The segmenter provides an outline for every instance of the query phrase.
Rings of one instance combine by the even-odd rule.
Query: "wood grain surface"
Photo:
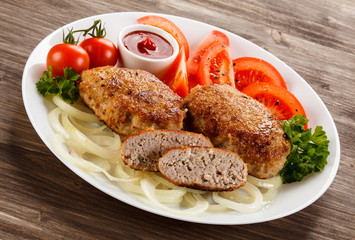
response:
[[[0,239],[355,239],[355,193],[354,189],[355,175],[354,167],[355,151],[354,71],[355,67],[355,1],[351,0],[288,0],[259,0],[234,1],[228,0],[208,1],[190,0],[184,1],[162,0],[158,1],[152,0],[90,1],[86,0],[36,1],[2,0],[0,6],[1,11],[0,22],[0,61],[0,212]],[[23,105],[21,91],[21,80],[24,67],[30,54],[39,42],[53,31],[70,22],[93,15],[125,11],[140,11],[170,14],[197,20],[217,26],[246,38],[277,56],[303,77],[319,95],[332,115],[339,133],[341,145],[341,159],[338,172],[333,183],[323,196],[310,206],[292,215],[273,221],[251,225],[229,226],[206,225],[179,221],[155,215],[138,209],[116,200],[93,187],[72,172],[57,159],[42,142],[33,128],[27,116]]]

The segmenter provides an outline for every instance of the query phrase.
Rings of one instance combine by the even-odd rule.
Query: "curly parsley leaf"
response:
[[[64,68],[64,76],[52,77],[52,68],[53,67],[49,66],[48,71],[44,71],[42,76],[40,80],[35,84],[38,90],[44,97],[48,95],[58,95],[64,100],[73,103],[78,99],[79,94],[78,89],[75,82],[79,79],[80,75],[76,73],[75,69],[68,67]]]
[[[318,172],[322,171],[327,163],[327,158],[330,154],[328,150],[329,142],[325,132],[321,126],[316,127],[313,134],[311,128],[304,130],[304,126],[308,121],[304,115],[295,115],[290,119],[282,122],[285,131],[291,142],[291,154],[287,157],[286,164],[280,172],[280,175],[284,183],[288,183],[300,181],[307,175],[313,172]]]

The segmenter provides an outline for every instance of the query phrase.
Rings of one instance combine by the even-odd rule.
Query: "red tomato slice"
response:
[[[197,84],[198,86],[198,83],[196,79],[196,75],[189,75],[188,73],[188,77],[189,89],[190,89],[194,88]]]
[[[247,86],[242,92],[254,98],[265,105],[280,121],[290,119],[294,115],[302,115],[306,116],[305,111],[301,104],[298,100],[293,94],[283,87],[265,82],[256,82],[258,83],[253,83]]]
[[[51,48],[47,55],[46,64],[47,68],[52,65],[52,77],[59,76],[64,76],[63,69],[66,67],[71,67],[75,69],[77,73],[81,73],[84,70],[88,69],[90,65],[90,61],[88,53],[80,46],[72,44],[62,43],[64,44],[57,44]]]
[[[226,84],[230,85],[234,87],[234,83],[233,70],[231,55],[230,47],[222,43],[218,43],[209,47],[201,58],[199,65],[197,74],[195,79],[196,83],[201,85],[218,84]]]
[[[189,91],[189,86],[187,74],[186,63],[186,59],[185,52],[184,48],[181,48],[178,55],[173,63],[165,75],[162,81],[166,84],[176,93],[181,97],[184,98],[188,95]]]
[[[162,29],[169,33],[175,38],[178,43],[180,49],[184,48],[186,59],[188,58],[189,54],[189,47],[188,42],[185,36],[179,27],[176,25],[171,21],[163,17],[148,15],[150,16],[145,16],[141,18],[137,19],[137,23],[142,24],[144,24],[154,26]]]
[[[110,65],[111,66],[115,66],[117,62],[118,58],[118,51],[116,47],[113,42],[108,39],[104,38],[92,37],[94,38],[88,38],[84,40],[80,43],[80,46],[84,48],[87,53],[89,54],[90,62],[90,68],[91,68]]]
[[[201,59],[201,58],[207,50],[208,48],[217,43],[222,43],[226,45],[227,46],[229,46],[229,38],[223,33],[219,31],[215,30],[213,30],[204,38],[195,50],[188,60],[187,66],[187,70],[189,75],[196,75],[198,70],[199,63]]]
[[[234,72],[235,84],[236,88],[241,91],[250,84],[254,82],[266,82],[281,86],[287,88],[284,80],[281,75],[276,68],[269,63],[261,59],[249,57],[238,58],[233,60],[233,68]]]

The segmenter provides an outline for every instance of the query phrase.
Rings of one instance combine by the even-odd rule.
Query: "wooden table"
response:
[[[31,1],[3,0],[0,5],[1,13],[1,33],[0,44],[1,52],[0,89],[1,93],[0,120],[1,133],[0,140],[0,239],[355,239],[354,162],[355,156],[354,144],[355,134],[354,88],[355,50],[355,2],[351,0],[308,0],[218,1],[163,1],[136,0],[106,1]],[[43,38],[56,29],[75,20],[94,15],[121,11],[142,11],[172,14],[205,22],[228,30],[253,42],[277,56],[302,76],[320,96],[329,110],[336,124],[340,136],[341,148],[341,161],[336,178],[326,193],[312,205],[293,215],[272,221],[253,225],[226,226],[204,225],[179,221],[162,217],[134,208],[107,195],[88,184],[63,165],[48,149],[39,138],[28,119],[23,104],[21,94],[21,83],[22,73],[27,59],[34,48]]]

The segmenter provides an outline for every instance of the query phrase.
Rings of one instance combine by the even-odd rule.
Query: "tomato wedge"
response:
[[[241,91],[250,84],[256,82],[266,82],[281,86],[287,88],[284,80],[281,75],[276,68],[269,63],[261,59],[250,57],[244,57],[238,58],[233,60],[233,68],[236,88]]]
[[[141,18],[137,19],[137,23],[142,24],[144,24],[154,26],[160,28],[169,33],[175,38],[178,43],[180,49],[184,48],[186,59],[189,57],[189,47],[188,42],[185,36],[179,27],[171,21],[163,17],[151,15],[149,15]]]
[[[213,45],[206,49],[206,51],[201,58],[200,61],[197,74],[195,80],[197,84],[203,85],[216,84],[226,84],[230,85],[234,87],[233,69],[231,55],[230,47],[225,45],[224,43],[218,43]]]
[[[186,64],[186,59],[185,52],[184,48],[181,48],[178,55],[173,63],[163,78],[162,81],[166,84],[176,93],[181,97],[184,98],[189,94],[189,86],[187,73]]]
[[[254,98],[265,105],[280,121],[290,119],[294,115],[302,115],[307,116],[303,107],[296,97],[290,92],[286,88],[276,85],[265,82],[256,82],[258,83],[253,83],[247,86],[242,92]],[[304,127],[307,128],[307,126]]]
[[[208,48],[217,43],[222,43],[226,45],[227,46],[229,46],[229,38],[223,33],[219,31],[215,30],[213,30],[202,40],[193,53],[192,56],[189,57],[187,65],[187,70],[189,75],[196,75],[198,70],[198,68],[201,58],[207,50]]]

